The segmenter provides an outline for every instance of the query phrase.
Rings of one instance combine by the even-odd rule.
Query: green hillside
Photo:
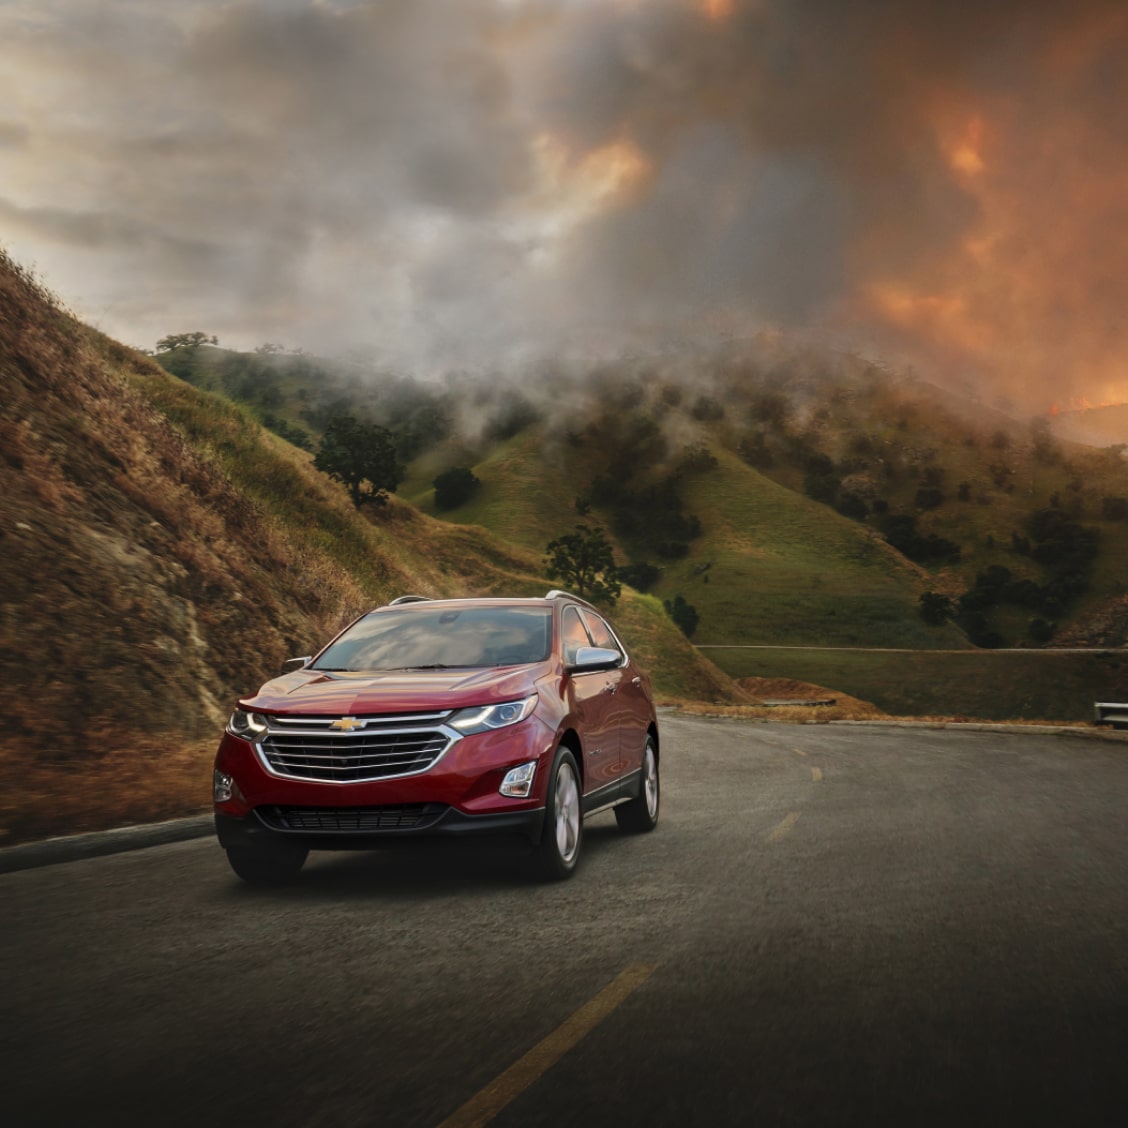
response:
[[[693,639],[699,643],[776,643],[860,646],[957,647],[968,643],[952,625],[929,628],[918,616],[918,596],[928,586],[927,577],[864,526],[765,477],[726,451],[717,451],[718,467],[693,477],[684,492],[688,509],[702,515],[703,533],[684,560],[670,563],[654,590],[666,599],[680,593],[699,611],[701,624]]]
[[[543,426],[533,425],[513,437],[491,445],[484,456],[470,467],[482,483],[477,492],[465,505],[445,512],[436,511],[432,482],[439,472],[458,455],[445,446],[414,460],[398,493],[424,511],[454,524],[483,526],[508,541],[538,551],[572,521],[579,519],[573,506],[576,489],[570,486],[571,470],[557,444],[546,444]]]
[[[331,366],[325,384],[301,383],[292,366],[317,367],[309,358],[270,358],[280,371],[264,409],[261,371],[256,382],[231,376],[244,363],[264,372],[262,359],[217,358],[215,349],[168,361],[207,385],[260,387],[248,404],[261,417],[301,419],[311,435],[341,404],[387,426],[398,438],[408,469],[399,492],[425,512],[435,513],[432,480],[452,466],[473,470],[481,485],[469,502],[436,514],[449,523],[486,528],[535,552],[580,520],[577,503],[614,538],[621,563],[653,566],[659,575],[643,584],[664,600],[680,596],[698,611],[697,640],[936,648],[1044,644],[1054,638],[1109,644],[1110,606],[1128,593],[1123,561],[1128,551],[1128,469],[1121,446],[1091,447],[1063,439],[1047,416],[1019,421],[968,393],[949,392],[860,359],[763,338],[711,352],[628,359],[582,371],[528,374],[520,384],[500,376],[424,385],[375,371],[347,373]],[[925,593],[943,613],[926,624],[918,601]]]

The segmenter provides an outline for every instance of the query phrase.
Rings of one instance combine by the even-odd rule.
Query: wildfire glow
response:
[[[602,201],[628,193],[640,183],[648,169],[648,162],[639,149],[629,142],[616,142],[588,153],[581,162],[578,175],[586,193],[593,200]]]
[[[536,139],[535,148],[538,170],[538,190],[528,199],[528,206],[520,226],[521,233],[541,245],[541,259],[551,259],[556,246],[576,227],[586,219],[630,200],[632,194],[641,190],[652,170],[642,151],[628,141],[617,141],[580,155],[572,152],[564,141],[545,132]]]
[[[722,22],[727,20],[733,15],[735,0],[701,0],[701,11],[712,22]]]
[[[965,300],[957,294],[933,295],[916,293],[906,287],[893,284],[880,284],[870,288],[870,299],[879,314],[889,322],[901,329],[926,337],[955,344],[964,349],[978,349],[984,345],[982,329],[974,323]]]
[[[589,212],[600,208],[621,197],[627,196],[643,182],[650,168],[648,161],[640,150],[628,141],[619,141],[597,148],[577,157],[563,141],[549,134],[542,134],[537,138],[536,149],[540,174],[542,202],[551,207],[562,207],[566,210]]]
[[[982,153],[984,126],[982,118],[976,114],[967,124],[962,134],[948,152],[949,165],[956,171],[968,176],[976,176],[983,172],[986,166]]]
[[[1064,413],[1078,413],[1109,408],[1126,406],[1126,401],[1121,398],[1114,398],[1104,402],[1094,403],[1084,396],[1070,397],[1064,403],[1054,402],[1045,413],[1052,418],[1059,416]]]

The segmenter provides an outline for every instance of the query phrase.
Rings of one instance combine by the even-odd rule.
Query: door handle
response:
[[[631,680],[631,685],[635,687],[640,687],[642,683],[642,680],[640,676],[636,676]]]
[[[616,686],[611,683],[607,683],[604,687],[602,691],[603,693],[612,694],[612,695],[616,693]]]

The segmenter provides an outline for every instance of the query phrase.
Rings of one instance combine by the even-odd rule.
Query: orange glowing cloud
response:
[[[968,123],[962,135],[948,153],[949,163],[954,170],[967,176],[975,176],[983,172],[986,166],[983,155],[983,143],[984,123],[980,116],[974,115]]]
[[[722,22],[728,20],[733,14],[736,0],[700,0],[700,9],[707,19],[714,22]]]
[[[579,155],[574,154],[561,139],[546,133],[537,138],[535,147],[541,182],[541,202],[549,207],[561,207],[566,210],[588,212],[601,209],[619,200],[630,197],[645,181],[651,168],[643,152],[630,141],[615,141]]]
[[[630,204],[649,181],[653,169],[641,150],[628,141],[616,141],[583,153],[575,153],[563,139],[543,132],[535,140],[533,148],[538,177],[537,189],[528,197],[523,217],[517,224],[523,234],[539,244],[538,262],[549,263],[574,230],[596,215]]]

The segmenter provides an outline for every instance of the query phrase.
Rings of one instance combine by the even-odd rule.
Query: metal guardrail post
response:
[[[1128,703],[1096,702],[1094,706],[1095,721],[1098,725],[1106,724],[1116,728],[1128,727]]]

